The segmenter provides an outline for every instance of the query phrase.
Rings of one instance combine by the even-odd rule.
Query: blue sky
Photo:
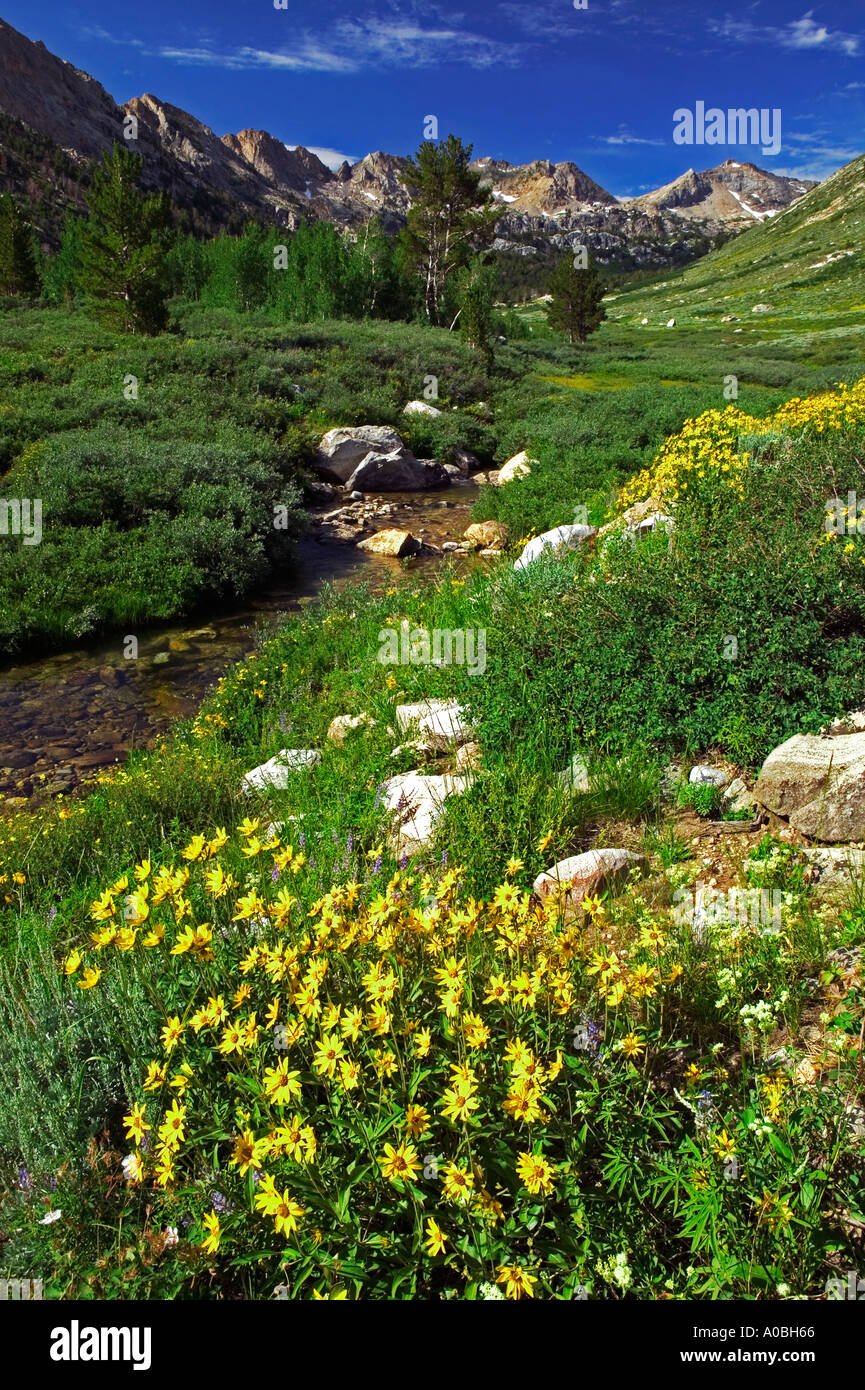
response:
[[[587,9],[575,9],[574,0],[455,0],[358,0],[351,6],[329,0],[289,0],[278,10],[272,0],[152,0],[131,6],[114,0],[81,0],[34,7],[32,0],[1,0],[0,13],[7,22],[96,77],[119,102],[148,91],[195,114],[219,134],[250,127],[266,129],[288,144],[307,144],[332,164],[377,149],[404,155],[418,148],[426,115],[436,115],[442,136],[452,131],[473,144],[475,153],[522,163],[533,159],[572,160],[611,192],[626,197],[659,186],[691,167],[707,168],[731,156],[783,173],[822,178],[865,150],[865,2],[842,0],[807,7],[784,0],[712,5],[685,0],[587,0]],[[743,146],[682,147],[673,143],[673,111],[701,101],[708,107],[780,108],[783,144],[777,157]]]

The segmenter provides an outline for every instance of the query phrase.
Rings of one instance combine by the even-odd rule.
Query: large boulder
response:
[[[404,407],[403,414],[409,414],[431,416],[437,416],[442,413],[440,409],[433,406],[426,402],[418,400],[412,400]]]
[[[552,897],[560,901],[566,912],[576,912],[584,898],[600,892],[625,878],[633,868],[643,869],[647,862],[644,856],[622,848],[603,848],[572,856],[559,862],[536,878],[533,885],[535,894],[543,899]]]
[[[370,451],[386,454],[398,453],[409,458],[414,458],[397,432],[389,426],[352,426],[332,429],[325,434],[320,442],[314,458],[314,465],[318,473],[330,483],[346,483],[358,466]]]
[[[282,750],[267,762],[246,773],[242,781],[242,790],[250,795],[253,791],[283,790],[290,784],[292,773],[309,768],[321,762],[321,753],[317,750]]]
[[[358,548],[371,553],[385,556],[400,557],[416,554],[421,548],[421,543],[408,531],[397,529],[386,529],[378,532],[364,540],[358,542]]]
[[[532,471],[529,462],[527,452],[522,450],[506,462],[498,472],[497,485],[500,486],[509,483],[517,478],[528,475]]]
[[[373,492],[388,491],[410,491],[448,487],[451,481],[442,465],[432,460],[419,460],[405,450],[396,449],[389,452],[368,451],[345,483],[349,491]]]
[[[754,790],[755,799],[772,812],[787,819],[794,828],[810,838],[830,842],[855,842],[865,840],[865,732],[825,736],[795,735],[771,751],[763,765]]]
[[[471,524],[464,532],[464,539],[480,547],[497,550],[502,550],[507,545],[509,532],[507,526],[500,522],[488,520],[483,522]]]
[[[445,802],[449,796],[464,792],[472,783],[472,774],[454,775],[424,775],[411,770],[388,779],[379,790],[382,803],[394,818],[393,835],[397,853],[411,856],[424,850],[431,840],[442,813]]]
[[[395,712],[397,727],[401,734],[418,734],[424,747],[430,750],[444,751],[469,740],[472,732],[457,701],[452,699],[428,699],[420,702],[398,705]]]
[[[514,566],[515,569],[523,569],[533,562],[546,550],[551,550],[557,554],[569,548],[574,548],[595,537],[597,533],[597,528],[579,524],[563,525],[541,534],[528,542]]]

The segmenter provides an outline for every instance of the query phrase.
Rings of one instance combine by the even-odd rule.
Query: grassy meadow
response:
[[[551,338],[533,307],[521,315],[532,335],[497,343],[492,365],[446,333],[405,323],[282,325],[176,302],[177,331],[146,341],[109,334],[69,310],[8,305],[0,324],[0,456],[7,494],[44,497],[44,544],[0,554],[0,647],[7,655],[198,610],[248,592],[290,562],[313,445],[334,424],[393,424],[421,458],[463,445],[492,467],[526,447],[532,474],[480,496],[475,517],[506,522],[511,548],[485,567],[418,580],[409,569],[388,591],[332,590],[274,630],[159,747],[97,777],[85,795],[0,815],[0,1230],[0,1273],[43,1278],[46,1298],[819,1299],[859,1258],[863,1221],[861,1026],[865,989],[844,958],[865,943],[865,898],[827,899],[812,881],[800,847],[770,833],[711,835],[677,800],[667,770],[709,759],[749,778],[774,744],[860,704],[865,635],[865,540],[824,540],[825,498],[861,488],[865,418],[860,329],[846,303],[728,323],[673,305],[682,326],[662,328],[657,285],[610,299],[607,324],[581,349]],[[430,695],[459,698],[482,750],[471,786],[449,799],[429,847],[406,861],[382,806],[383,783],[399,771],[450,772],[453,756],[396,748],[395,706]],[[611,542],[513,571],[519,541],[585,513],[597,525],[650,494],[676,511],[675,541]],[[597,894],[573,917],[531,895],[535,875],[570,855],[604,845],[629,848],[645,862],[618,893]],[[407,620],[413,628],[485,631],[487,667],[381,664],[381,633]],[[778,931],[729,920],[700,937],[679,908],[706,882],[782,894]],[[284,748],[321,749],[322,761],[267,797],[240,791],[242,774]],[[439,377],[439,418],[402,416],[430,373]],[[557,776],[579,752],[589,765],[588,790],[570,791]],[[369,715],[340,745],[325,738],[333,717]],[[275,534],[269,518],[281,503],[292,525]]]

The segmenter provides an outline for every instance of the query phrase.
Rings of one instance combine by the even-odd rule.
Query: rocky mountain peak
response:
[[[316,155],[302,146],[290,148],[265,131],[248,129],[235,134],[221,136],[223,144],[234,154],[246,160],[258,173],[271,182],[304,194],[311,183],[324,183],[332,178],[331,172]]]
[[[814,185],[811,181],[794,179],[762,170],[750,162],[728,158],[720,166],[698,172],[691,169],[662,188],[627,201],[625,206],[633,210],[671,213],[682,218],[715,220],[730,225],[748,225],[771,217],[782,211]]]
[[[137,116],[139,137],[130,145],[142,156],[144,184],[167,191],[189,224],[205,234],[226,226],[236,230],[250,217],[295,228],[301,220],[321,218],[348,229],[360,228],[375,214],[390,233],[400,229],[411,202],[400,177],[408,160],[377,149],[352,164],[345,160],[335,173],[303,145],[291,148],[265,130],[252,127],[220,137],[196,117],[148,92],[119,106],[98,81],[0,21],[0,108],[5,136],[0,136],[0,184],[31,200],[38,188],[43,212],[46,244],[56,244],[64,212],[70,206],[85,207],[88,172],[101,153],[126,136],[125,117]],[[784,178],[730,157],[715,169],[699,172],[690,169],[662,189],[621,202],[570,161],[535,160],[521,165],[483,156],[472,163],[501,211],[494,249],[549,256],[585,242],[602,263],[651,265],[680,264],[709,239],[723,236],[784,209],[813,186],[807,181]]]
[[[482,182],[492,188],[494,201],[505,204],[515,212],[553,215],[585,208],[597,204],[612,206],[617,202],[613,195],[592,180],[570,161],[554,164],[548,160],[540,159],[524,165],[513,166],[507,162],[484,158],[473,161],[472,167],[482,175]]]

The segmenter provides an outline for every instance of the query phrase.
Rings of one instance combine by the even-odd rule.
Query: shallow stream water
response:
[[[99,768],[122,762],[133,748],[151,747],[176,718],[193,716],[207,691],[227,668],[253,650],[258,625],[298,610],[328,582],[340,586],[358,579],[384,585],[405,569],[421,570],[443,563],[440,556],[426,554],[407,561],[371,555],[351,544],[315,540],[313,531],[297,545],[294,565],[281,583],[277,578],[241,606],[207,608],[188,620],[137,631],[137,657],[126,657],[122,634],[0,669],[0,793],[9,798],[69,791]],[[380,497],[398,510],[377,528],[401,527],[436,545],[462,537],[478,488],[464,485],[446,492],[389,494]]]

